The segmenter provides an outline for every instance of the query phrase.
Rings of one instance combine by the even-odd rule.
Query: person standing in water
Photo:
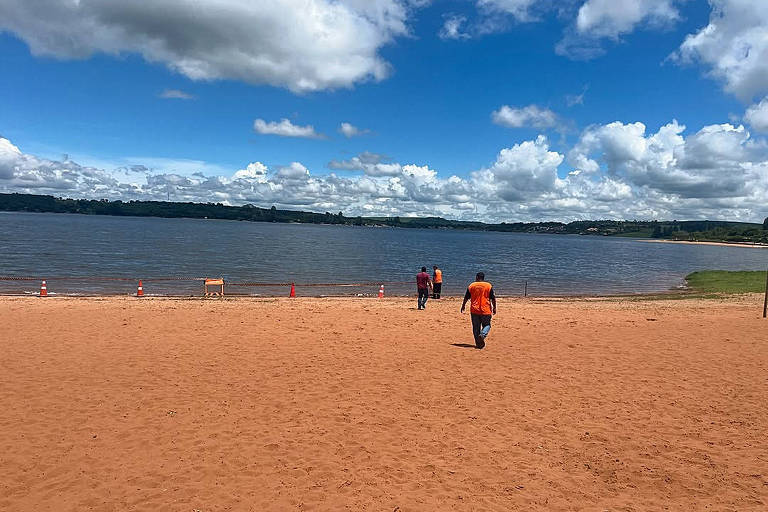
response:
[[[428,299],[429,295],[429,289],[431,282],[430,276],[426,271],[426,267],[422,267],[420,272],[416,275],[416,279],[418,294],[418,309],[420,310],[425,309],[426,303]]]
[[[442,270],[437,267],[439,266],[435,265],[433,267],[433,292],[432,299],[440,299],[442,283]]]
[[[472,326],[476,346],[479,350],[485,347],[485,341],[490,331],[492,315],[496,315],[496,301],[492,285],[486,281],[483,272],[478,272],[476,276],[476,280],[468,286],[461,308],[461,314],[465,311],[466,303],[471,300],[471,306],[470,310]]]

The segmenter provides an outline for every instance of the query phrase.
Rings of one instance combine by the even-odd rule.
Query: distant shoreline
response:
[[[39,213],[57,213],[135,217],[208,219],[238,221],[353,226],[415,228],[436,229],[451,229],[484,232],[506,232],[605,236],[626,238],[681,239],[689,238],[721,241],[738,238],[746,242],[768,243],[768,226],[756,223],[702,220],[698,221],[579,220],[566,223],[557,221],[521,222],[516,221],[508,222],[488,223],[475,220],[455,220],[438,217],[422,217],[392,216],[378,217],[346,216],[341,212],[298,211],[279,209],[274,205],[268,208],[253,205],[233,206],[220,203],[200,203],[164,201],[135,201],[79,199],[68,199],[45,195],[10,193],[0,193],[0,211]]]
[[[662,239],[637,239],[636,241],[640,242],[663,243],[677,244],[696,245],[722,246],[733,247],[755,248],[762,249],[767,249],[768,245],[752,243],[734,242],[721,242],[699,241],[670,240]]]

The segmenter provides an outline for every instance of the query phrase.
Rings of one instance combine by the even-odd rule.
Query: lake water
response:
[[[483,270],[499,294],[521,295],[527,280],[529,295],[613,294],[664,291],[681,286],[685,275],[700,269],[764,270],[768,263],[768,249],[647,243],[623,238],[580,236],[281,224],[210,220],[143,218],[0,212],[0,276],[47,277],[50,294],[134,294],[138,280],[162,277],[224,277],[228,282],[329,283],[412,281],[420,266],[440,265],[444,273],[444,295],[461,295],[478,270]],[[200,281],[144,281],[145,294],[199,295],[203,289]],[[342,294],[377,294],[378,285],[341,288],[297,288],[297,295]],[[37,293],[39,281],[0,281],[0,293]],[[261,295],[288,295],[287,287],[232,287],[227,292]],[[411,294],[415,285],[387,285],[387,294]],[[92,277],[125,277],[128,281],[100,281],[87,278]],[[58,277],[82,278],[78,280],[63,280]]]

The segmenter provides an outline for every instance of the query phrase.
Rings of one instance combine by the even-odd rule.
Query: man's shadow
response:
[[[463,348],[470,348],[475,349],[479,348],[477,346],[473,344],[463,343],[453,343],[450,345]]]

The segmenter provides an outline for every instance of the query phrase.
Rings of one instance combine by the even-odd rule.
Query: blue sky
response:
[[[15,0],[0,5],[0,95],[4,99],[0,116],[0,190],[84,197],[217,201],[374,215],[430,215],[487,220],[566,220],[578,218],[726,218],[762,221],[768,181],[768,98],[768,18],[758,0],[570,0],[480,0],[476,1],[352,0],[266,0],[263,9],[243,0],[203,0],[194,10],[187,0],[162,0],[120,8],[99,0],[75,8],[71,2],[45,0],[32,6]],[[349,137],[340,132],[341,123],[351,123],[358,131]]]

